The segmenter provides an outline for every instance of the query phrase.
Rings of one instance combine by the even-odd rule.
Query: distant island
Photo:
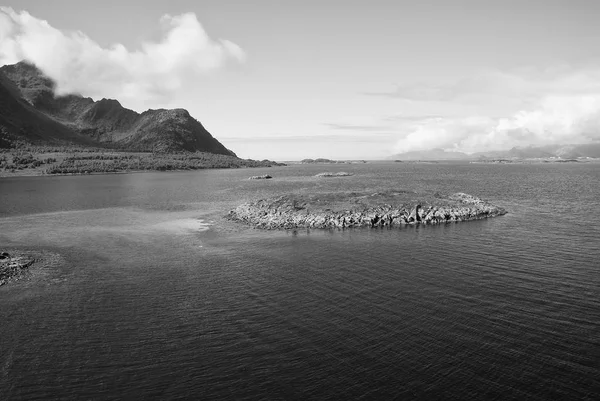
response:
[[[260,229],[334,228],[341,229],[356,227],[398,227],[417,224],[435,224],[473,220],[499,216],[506,214],[506,209],[492,205],[476,197],[462,193],[447,195],[418,193],[411,191],[385,191],[370,193],[343,192],[308,194],[288,194],[243,204],[230,211],[227,217],[231,220],[242,222]]]
[[[394,160],[394,163],[398,163],[417,164],[438,164],[439,162],[440,161],[434,160],[405,160],[407,161],[399,160]]]
[[[316,159],[304,159],[299,162],[302,164],[357,164],[368,163],[364,160],[334,160],[323,158],[318,158]]]

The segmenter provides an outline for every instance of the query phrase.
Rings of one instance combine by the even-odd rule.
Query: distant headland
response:
[[[149,171],[190,170],[214,168],[268,167],[282,164],[267,160],[242,159],[215,138],[185,109],[151,109],[141,113],[125,108],[116,99],[102,99],[97,101],[77,94],[56,94],[56,83],[35,66],[26,62],[19,63],[0,67],[0,176],[25,175],[118,173],[136,171]]]

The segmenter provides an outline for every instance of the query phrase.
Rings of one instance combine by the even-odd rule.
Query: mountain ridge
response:
[[[199,121],[193,118],[186,109],[151,109],[140,113],[123,107],[118,100],[104,98],[98,101],[76,94],[57,95],[55,82],[43,74],[35,65],[25,62],[0,67],[0,147],[10,147],[15,141],[43,145],[68,145],[93,146],[132,151],[198,151],[235,156],[234,152],[228,149],[209,133]]]
[[[414,151],[395,154],[387,159],[408,160],[476,160],[499,159],[532,159],[555,158],[567,159],[588,158],[600,158],[600,143],[589,143],[587,144],[570,144],[554,145],[515,147],[508,150],[494,150],[469,154],[461,152],[452,152],[441,149],[432,149],[424,151]]]

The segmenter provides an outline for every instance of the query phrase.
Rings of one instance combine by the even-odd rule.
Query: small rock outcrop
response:
[[[265,173],[265,175],[253,176],[249,177],[250,180],[266,179],[270,179],[273,177]]]
[[[473,220],[504,215],[507,211],[500,207],[492,205],[474,196],[462,193],[456,193],[448,196],[419,194],[409,191],[385,191],[370,194],[350,193],[323,193],[308,195],[284,195],[273,198],[259,200],[241,205],[230,211],[228,215],[229,219],[242,222],[263,229],[328,228],[375,227],[398,227],[417,224],[435,224]]]
[[[353,174],[345,172],[331,173],[333,172],[324,172],[322,173],[316,174],[315,177],[339,177],[352,176]]]
[[[22,280],[29,280],[34,278],[47,277],[46,275],[50,269],[55,268],[64,264],[65,260],[62,256],[51,251],[30,249],[28,250],[9,248],[0,251],[0,287],[12,283]]]

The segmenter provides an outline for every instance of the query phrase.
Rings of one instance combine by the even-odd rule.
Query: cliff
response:
[[[259,200],[241,205],[229,212],[228,219],[239,221],[263,229],[326,228],[377,227],[395,227],[418,224],[435,224],[473,220],[499,216],[506,214],[506,210],[488,203],[471,195],[460,193],[444,196],[437,194],[419,194],[408,191],[387,191],[370,194],[350,193],[325,193],[306,195],[284,195],[273,198]]]

